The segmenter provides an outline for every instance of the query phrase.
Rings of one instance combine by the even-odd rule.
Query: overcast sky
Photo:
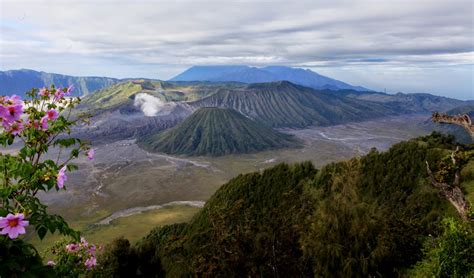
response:
[[[472,0],[390,1],[334,1],[169,1],[48,1],[0,0],[0,70],[26,68],[75,75],[93,75],[117,77],[142,77],[167,79],[193,65],[220,64],[243,64],[255,66],[285,65],[309,68],[320,73],[352,84],[389,92],[426,92],[466,99],[474,99],[474,9]]]

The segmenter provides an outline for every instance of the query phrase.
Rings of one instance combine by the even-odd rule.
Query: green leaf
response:
[[[45,236],[47,232],[47,229],[43,226],[42,226],[38,228],[37,231],[39,238],[42,240]]]
[[[9,136],[7,140],[8,145],[9,145],[13,144],[14,140],[14,137],[13,136]]]
[[[73,164],[68,164],[67,167],[68,171],[72,171],[80,169],[79,168],[77,165]]]
[[[66,148],[75,144],[76,143],[76,139],[74,138],[67,138],[65,139],[59,139],[55,140],[53,144],[54,146],[59,145]]]

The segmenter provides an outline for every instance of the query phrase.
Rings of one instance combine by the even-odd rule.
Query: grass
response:
[[[186,222],[190,220],[194,214],[198,212],[199,208],[187,206],[181,206],[177,205],[155,210],[149,211],[126,217],[116,219],[108,225],[90,225],[84,224],[91,221],[79,221],[72,223],[73,227],[81,231],[83,236],[89,241],[96,244],[104,245],[116,238],[120,237],[124,237],[128,239],[133,243],[148,234],[153,228],[170,224]],[[35,235],[29,240],[38,250],[41,254],[45,254],[48,258],[47,249],[63,237],[57,234],[52,235],[48,234],[42,241]]]

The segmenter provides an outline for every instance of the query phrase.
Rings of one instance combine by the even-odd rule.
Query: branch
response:
[[[460,170],[458,169],[455,171],[453,184],[451,185],[447,183],[437,181],[433,173],[430,168],[429,164],[426,160],[427,172],[430,179],[432,185],[436,188],[440,190],[440,194],[446,198],[455,208],[462,219],[466,221],[469,220],[468,214],[469,206],[465,198],[465,196],[460,187]],[[456,166],[457,161],[455,158],[455,154],[459,149],[458,147],[455,152],[452,153],[451,157],[453,161],[454,166]]]
[[[451,116],[446,114],[443,114],[436,112],[432,114],[432,118],[433,122],[451,124],[457,125],[462,127],[466,130],[473,140],[474,140],[474,126],[471,119],[469,115],[466,114],[462,115]]]

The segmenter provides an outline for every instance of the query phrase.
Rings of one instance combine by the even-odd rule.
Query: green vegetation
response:
[[[472,274],[473,268],[471,257],[474,251],[471,222],[460,224],[455,210],[438,193],[430,184],[427,175],[425,161],[435,166],[454,149],[453,138],[435,134],[394,145],[389,151],[383,153],[373,150],[366,156],[328,165],[317,171],[309,162],[291,166],[281,164],[265,171],[237,176],[221,187],[190,222],[157,228],[132,247],[126,239],[117,240],[100,259],[103,273],[125,273],[152,276],[158,273],[171,277],[208,276],[217,277],[270,276],[299,277],[303,276],[332,277],[366,277],[370,276],[397,277],[401,275],[419,275],[426,268],[437,272],[432,275],[443,277],[452,275],[460,277]],[[474,175],[470,161],[462,171],[465,182],[469,183]],[[457,220],[441,220],[452,216]],[[436,244],[428,244],[434,236]]]
[[[201,108],[179,125],[162,133],[146,137],[139,140],[139,144],[146,149],[170,154],[201,155],[210,155],[215,156],[238,153],[249,153],[272,149],[297,146],[296,140],[291,136],[276,131],[259,123],[252,121],[236,111],[231,109],[217,108]]]
[[[83,102],[81,107],[85,107],[89,110],[98,110],[96,109],[105,110],[110,109],[124,104],[128,101],[130,101],[130,97],[142,90],[141,85],[133,82],[122,82],[99,91],[85,98]]]
[[[418,277],[474,277],[474,233],[472,228],[467,224],[458,222],[451,218],[447,218],[442,224],[443,231],[439,237],[435,238],[430,237],[425,244],[425,258],[420,262],[416,266],[412,271],[411,276]]]

